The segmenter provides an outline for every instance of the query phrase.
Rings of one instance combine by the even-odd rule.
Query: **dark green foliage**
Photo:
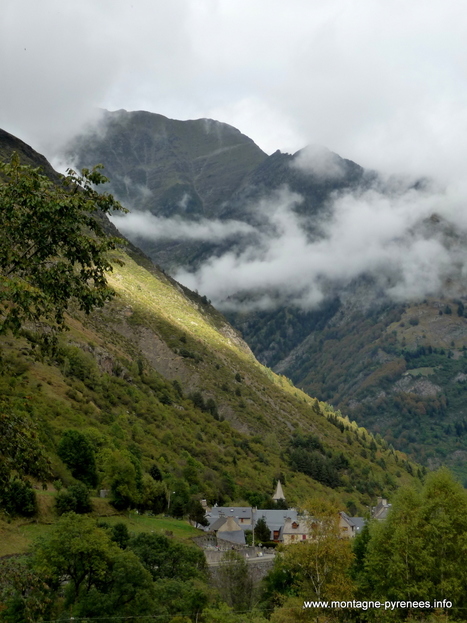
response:
[[[227,551],[222,560],[218,570],[217,587],[221,595],[228,605],[238,612],[243,612],[251,609],[254,593],[254,587],[252,578],[246,561],[241,555],[234,551]]]
[[[28,475],[45,480],[50,474],[50,466],[38,437],[37,428],[21,407],[21,411],[14,400],[4,396],[0,396],[0,492],[7,488],[7,484],[16,473],[21,476]]]
[[[161,472],[158,466],[154,463],[148,471],[149,475],[156,481],[162,481],[163,477]]]
[[[154,608],[154,591],[150,575],[132,551],[123,551],[112,541],[106,530],[99,528],[91,518],[70,513],[62,517],[49,537],[38,542],[34,549],[32,561],[34,568],[47,578],[53,589],[53,599],[59,612],[65,609],[69,618],[70,612],[80,618],[102,617],[111,615],[125,617],[151,614]]]
[[[52,619],[53,593],[48,583],[48,577],[34,569],[30,559],[14,557],[0,560],[0,601],[2,608],[0,615],[0,619],[6,623],[25,623]]]
[[[204,399],[201,393],[202,392],[197,391],[192,394],[190,398],[193,403],[194,406],[202,411],[204,411],[206,407]]]
[[[57,495],[55,501],[55,507],[58,514],[61,515],[65,513],[72,512],[79,514],[88,513],[92,511],[92,506],[89,495],[89,491],[84,483],[79,483],[72,485],[66,490],[61,490]]]
[[[271,537],[271,532],[268,526],[264,517],[260,517],[257,521],[255,525],[254,533],[256,542],[260,542],[264,543],[270,541]]]
[[[290,443],[289,461],[292,468],[303,473],[324,484],[332,488],[337,488],[340,484],[339,470],[348,468],[348,463],[345,459],[342,454],[334,457],[331,452],[331,457],[328,457],[324,447],[318,438],[312,435],[303,435],[295,433]]]
[[[179,398],[183,398],[183,393],[182,388],[178,380],[174,380],[173,382],[173,386]]]
[[[291,440],[290,444],[292,448],[298,448],[303,449],[309,451],[316,450],[323,453],[325,451],[323,446],[319,439],[315,436],[310,434],[306,435],[302,435],[299,433],[295,433]]]
[[[217,405],[214,399],[212,398],[208,398],[205,405],[205,411],[211,413],[212,416],[217,419],[219,418],[218,410]]]
[[[92,389],[97,389],[100,383],[100,372],[94,359],[89,353],[85,353],[82,349],[74,346],[61,346],[58,350],[56,357],[61,366],[64,373],[68,376],[76,378],[83,382],[87,386]]]
[[[295,449],[290,452],[290,464],[292,468],[302,472],[321,483],[333,488],[339,487],[340,483],[339,475],[334,463],[327,457],[316,451],[306,451],[299,449]]]
[[[106,465],[107,477],[110,484],[112,495],[112,504],[118,510],[124,510],[136,506],[139,498],[138,481],[138,471],[135,465],[139,468],[139,474],[141,478],[141,469],[136,458],[132,454],[116,451],[109,458]]]
[[[355,544],[356,561],[354,567],[354,574],[360,585],[360,589],[387,599],[443,600],[447,594],[457,609],[464,609],[467,605],[467,572],[464,562],[465,535],[467,530],[467,493],[452,477],[446,469],[429,475],[421,492],[408,488],[401,489],[394,500],[387,520],[370,525],[369,536],[364,532]]]
[[[64,314],[71,300],[76,300],[81,309],[88,313],[96,306],[102,306],[113,294],[108,287],[105,274],[113,268],[105,255],[107,251],[116,247],[116,239],[107,236],[96,216],[99,211],[106,213],[122,209],[111,195],[98,193],[94,187],[107,181],[96,166],[92,171],[83,170],[81,177],[70,169],[57,185],[35,169],[21,164],[18,156],[14,153],[9,164],[0,163],[1,178],[0,187],[0,284],[1,331],[11,330],[17,333],[26,321],[48,321],[52,328],[61,330],[64,326]],[[51,337],[45,332],[44,341]]]
[[[127,547],[135,553],[152,576],[154,580],[176,577],[181,580],[187,580],[198,577],[204,577],[206,570],[206,561],[202,550],[175,542],[162,535],[143,533],[132,538]]]
[[[205,511],[201,503],[197,500],[192,500],[189,506],[188,515],[190,520],[196,524],[196,527],[201,526],[208,526],[209,523],[205,516]]]
[[[22,480],[18,478],[13,478],[1,492],[0,501],[2,509],[10,515],[14,516],[18,515],[28,517],[34,516],[37,511],[37,504],[36,495],[31,485],[28,481]]]
[[[97,486],[97,474],[93,448],[85,436],[77,430],[67,430],[63,435],[57,450],[58,454],[70,470],[74,478],[82,481],[91,487]]]
[[[219,419],[217,404],[213,398],[209,398],[205,401],[201,392],[198,391],[191,394],[190,398],[194,406],[204,412],[210,413],[215,419]]]
[[[125,549],[129,542],[130,536],[127,525],[123,523],[117,523],[112,527],[111,532],[111,540],[117,544],[121,549]]]

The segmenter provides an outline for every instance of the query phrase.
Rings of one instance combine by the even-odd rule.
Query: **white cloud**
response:
[[[256,231],[248,224],[238,221],[228,220],[224,221],[204,219],[196,220],[185,220],[180,217],[169,218],[157,217],[146,211],[134,211],[124,216],[113,216],[111,219],[118,229],[125,235],[133,239],[158,240],[170,239],[183,240],[191,240],[219,242],[225,239],[241,235],[250,234]]]
[[[257,233],[261,242],[238,253],[232,250],[219,257],[213,257],[195,272],[180,270],[175,277],[189,287],[204,293],[221,308],[246,307],[242,302],[242,293],[250,293],[247,308],[263,308],[276,305],[280,296],[304,308],[314,307],[333,289],[344,287],[361,275],[372,276],[391,298],[398,300],[414,300],[425,295],[439,293],[448,277],[465,270],[467,255],[463,248],[463,241],[447,236],[443,230],[445,219],[451,217],[452,198],[444,193],[435,194],[408,188],[385,194],[375,190],[335,197],[330,218],[320,225],[325,236],[317,241],[310,241],[303,227],[303,216],[298,216],[294,208],[301,198],[284,189],[255,208],[268,217],[271,226],[268,232]],[[437,207],[442,219],[438,225],[427,221]]]
[[[239,127],[265,149],[295,151],[308,143],[320,144],[367,167],[398,173],[439,175],[452,181],[463,177],[463,163],[467,157],[467,147],[463,138],[467,129],[467,84],[464,79],[467,62],[467,8],[457,0],[393,0],[348,2],[344,0],[176,0],[83,0],[79,3],[65,3],[61,0],[3,0],[0,9],[0,77],[2,85],[1,126],[53,154],[51,144],[75,131],[98,107],[159,112],[173,118],[214,117]]]
[[[353,3],[346,0],[145,0],[83,0],[73,3],[54,0],[2,0],[0,7],[0,81],[2,88],[0,126],[53,157],[55,147],[95,117],[97,107],[158,112],[177,119],[213,117],[238,127],[270,153],[278,148],[293,152],[309,144],[319,144],[368,168],[410,176],[432,176],[448,189],[426,194],[394,189],[389,198],[375,192],[335,199],[333,220],[324,226],[326,238],[310,245],[291,206],[296,199],[283,195],[275,198],[270,220],[278,235],[261,234],[261,244],[236,255],[231,253],[210,261],[195,275],[180,273],[184,280],[219,301],[242,288],[280,287],[301,304],[311,305],[322,296],[326,281],[345,282],[366,270],[379,277],[394,298],[438,287],[454,260],[463,267],[462,252],[447,246],[443,237],[417,234],[417,222],[436,211],[465,229],[467,221],[465,172],[467,120],[467,7],[457,0],[361,0]],[[153,223],[160,235],[171,236],[175,227],[187,238],[222,240],[230,232],[243,233],[241,224],[200,223],[189,227],[180,220]],[[322,175],[332,173],[332,160],[304,151],[298,165]],[[127,227],[142,228],[142,215],[133,215]],[[267,294],[260,293],[261,305],[272,304]]]
[[[330,180],[342,178],[346,172],[343,163],[339,157],[324,147],[316,145],[309,145],[298,153],[291,165],[296,168],[312,175],[317,178]]]

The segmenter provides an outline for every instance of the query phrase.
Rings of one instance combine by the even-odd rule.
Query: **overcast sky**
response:
[[[210,117],[232,124],[251,137],[268,153],[279,149],[293,152],[308,143],[320,144],[363,165],[392,172],[429,173],[460,180],[467,157],[466,137],[467,123],[467,4],[458,0],[200,0],[0,0],[0,126],[52,155],[54,142],[76,131],[96,107],[133,110],[142,109],[181,119]]]

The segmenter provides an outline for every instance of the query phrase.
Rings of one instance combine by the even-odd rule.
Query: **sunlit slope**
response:
[[[69,315],[69,330],[62,338],[58,355],[49,360],[29,350],[26,339],[2,338],[2,365],[1,388],[19,413],[25,413],[38,425],[40,437],[52,461],[54,477],[69,483],[72,477],[55,453],[63,431],[72,428],[84,432],[95,448],[101,485],[105,487],[105,461],[110,451],[130,452],[138,457],[144,472],[156,461],[169,487],[195,497],[205,497],[211,502],[228,503],[248,500],[252,493],[270,497],[277,477],[282,479],[289,504],[299,504],[314,493],[335,497],[343,508],[353,503],[360,513],[379,495],[391,496],[397,486],[417,475],[417,467],[385,444],[295,388],[285,377],[277,376],[257,362],[238,335],[212,307],[153,268],[150,272],[122,252],[109,280],[117,293],[111,304],[87,317],[78,312]],[[310,478],[300,439],[311,442],[320,471]],[[332,466],[338,480],[325,475]]]

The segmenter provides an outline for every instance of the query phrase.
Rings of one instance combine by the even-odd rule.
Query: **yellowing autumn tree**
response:
[[[275,623],[306,621],[319,621],[322,615],[329,620],[330,612],[324,613],[315,608],[303,609],[303,601],[336,600],[340,601],[352,599],[354,588],[349,575],[349,570],[353,560],[353,554],[349,540],[341,536],[339,528],[339,513],[337,507],[331,502],[325,499],[316,498],[308,502],[303,509],[306,514],[309,532],[308,539],[298,543],[284,546],[278,555],[276,566],[270,577],[277,579],[269,583],[269,592],[276,590],[275,601],[281,605],[273,614],[271,621]]]

